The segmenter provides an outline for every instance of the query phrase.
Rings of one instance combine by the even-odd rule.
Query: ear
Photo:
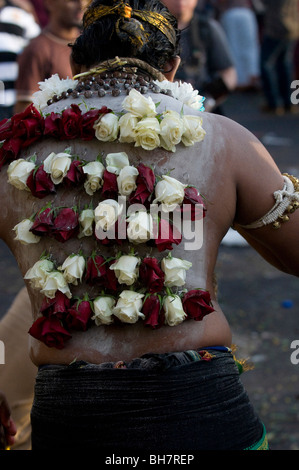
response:
[[[165,65],[164,70],[164,75],[166,78],[168,80],[172,82],[174,79],[176,73],[181,61],[181,57],[177,56],[172,59],[168,61]]]

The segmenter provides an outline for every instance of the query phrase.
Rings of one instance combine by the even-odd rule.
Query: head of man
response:
[[[87,3],[87,0],[44,0],[45,5],[49,13],[50,21],[54,21],[62,27],[66,29],[76,28],[81,28],[84,9]]]
[[[164,72],[171,62],[178,57],[178,43],[179,35],[176,19],[163,4],[156,0],[94,0],[86,10],[83,21],[84,28],[82,33],[77,39],[72,48],[72,61],[76,67],[76,72],[96,65],[105,60],[120,57],[128,57],[142,60],[160,71]]]
[[[170,12],[177,18],[180,28],[185,27],[191,20],[193,16],[195,8],[198,4],[198,0],[163,0],[164,5],[166,5]]]

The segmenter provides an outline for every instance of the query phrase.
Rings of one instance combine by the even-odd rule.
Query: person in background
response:
[[[178,20],[178,26],[181,31],[181,63],[176,75],[176,80],[179,80],[191,83],[194,88],[198,90],[200,94],[206,96],[205,106],[206,110],[222,113],[220,106],[235,88],[236,84],[236,72],[228,43],[222,28],[216,20],[196,11],[198,5],[196,0],[164,0],[163,2]]]
[[[232,53],[237,72],[238,80],[237,85],[239,89],[251,89],[259,86],[260,74],[260,56],[259,33],[258,22],[250,0],[218,0],[214,2],[217,9],[217,14],[220,22],[226,34]]]
[[[49,14],[45,6],[44,1],[45,0],[30,0],[30,1],[33,6],[35,10],[38,21],[41,27],[44,28],[47,24],[49,20]]]
[[[299,4],[298,0],[263,0],[265,6],[264,25],[263,37],[261,47],[261,67],[263,90],[266,103],[262,110],[269,113],[280,115],[290,111],[296,111],[298,107],[293,107],[291,101],[291,83],[294,78],[294,50],[296,42],[299,38]]]
[[[11,117],[16,100],[15,82],[18,76],[18,67],[17,58],[29,41],[40,33],[40,29],[32,14],[33,10],[30,3],[24,0],[0,0],[0,79],[1,83],[0,98],[0,120]]]
[[[30,43],[19,57],[19,75],[16,83],[17,95],[17,102],[15,108],[15,112],[17,113],[25,109],[32,100],[32,94],[40,89],[38,83],[48,78],[57,73],[61,79],[71,77],[72,73],[69,60],[70,53],[68,44],[74,41],[79,34],[82,23],[84,0],[45,0],[44,3],[49,13],[49,21],[39,36],[34,39]]]

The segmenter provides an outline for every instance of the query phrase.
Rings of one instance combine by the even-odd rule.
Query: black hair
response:
[[[117,56],[122,57],[130,57],[142,60],[158,70],[162,71],[166,62],[179,54],[179,31],[177,27],[177,20],[161,2],[157,0],[126,0],[126,2],[134,10],[142,10],[156,12],[163,16],[170,24],[174,29],[176,40],[175,45],[156,27],[140,19],[130,18],[121,18],[117,15],[110,15],[104,16],[97,20],[85,29],[72,46],[72,58],[75,63],[80,65],[84,65],[88,68],[99,63],[104,60],[111,59]],[[101,5],[112,6],[115,4],[115,0],[94,0],[91,7],[95,7]],[[115,27],[118,21],[118,28]]]

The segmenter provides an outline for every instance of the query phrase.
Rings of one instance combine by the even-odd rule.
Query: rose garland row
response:
[[[102,256],[94,252],[90,256],[85,257],[81,254],[73,254],[68,256],[60,267],[55,268],[55,263],[48,257],[43,256],[25,274],[24,279],[29,281],[34,289],[39,289],[46,297],[53,298],[57,290],[59,290],[70,298],[72,297],[69,285],[71,284],[76,286],[84,280],[87,284],[99,286],[106,289],[110,292],[115,292],[120,285],[132,286],[136,284],[139,285],[139,289],[145,289],[152,293],[156,293],[161,291],[165,288],[176,287],[181,287],[185,284],[186,278],[186,271],[192,267],[192,263],[188,261],[173,257],[169,254],[159,262],[156,258],[146,257],[142,259],[132,252],[122,255],[120,251],[117,256],[106,259]]]
[[[55,192],[55,185],[62,184],[77,186],[83,184],[88,195],[92,196],[101,189],[101,197],[116,199],[120,196],[125,197],[132,204],[144,204],[148,206],[152,203],[163,203],[163,210],[171,210],[173,205],[182,204],[186,194],[185,188],[191,188],[187,191],[194,203],[203,204],[203,200],[198,192],[193,186],[189,186],[167,175],[157,176],[150,167],[141,163],[136,167],[130,164],[128,156],[125,152],[111,153],[106,156],[106,167],[98,160],[87,163],[69,155],[70,149],[56,155],[53,151],[41,165],[36,165],[32,156],[29,160],[19,159],[8,166],[8,182],[17,189],[31,191],[32,195],[41,199],[50,194]]]
[[[100,109],[91,109],[83,114],[79,106],[74,104],[60,113],[51,113],[45,117],[31,104],[24,112],[16,114],[12,118],[1,121],[0,126],[0,168],[7,162],[17,159],[22,149],[26,148],[36,141],[44,137],[52,137],[62,140],[67,140],[79,138],[85,140],[96,138],[100,141],[105,142],[119,141],[125,143],[131,143],[146,150],[152,150],[160,146],[168,151],[175,152],[175,148],[181,141],[185,146],[189,146],[204,139],[205,132],[202,126],[202,117],[194,115],[183,115],[169,109],[158,115],[156,109],[159,103],[155,104],[151,97],[146,97],[136,90],[132,89],[121,105],[125,112],[116,114],[105,106]]]

